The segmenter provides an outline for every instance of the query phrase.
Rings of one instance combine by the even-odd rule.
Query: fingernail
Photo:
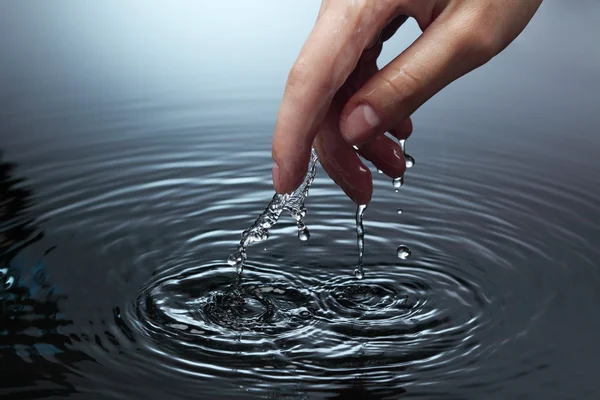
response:
[[[380,118],[372,107],[367,104],[361,104],[352,111],[346,120],[345,127],[343,134],[347,141],[353,144],[360,144],[366,140],[373,129],[379,125],[381,121]]]

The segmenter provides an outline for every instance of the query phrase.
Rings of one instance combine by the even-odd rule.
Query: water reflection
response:
[[[3,154],[0,150],[0,264],[3,268],[7,268],[16,255],[25,247],[31,243],[40,240],[42,236],[42,232],[38,232],[33,220],[27,215],[27,211],[30,207],[32,202],[32,191],[24,185],[24,179],[14,177],[15,164],[3,161]]]
[[[33,202],[33,194],[23,178],[16,177],[15,164],[5,161],[0,151],[0,345],[0,394],[10,395],[14,398],[40,398],[52,396],[65,396],[76,392],[76,388],[69,380],[74,363],[91,359],[82,353],[70,350],[71,341],[60,329],[73,323],[59,311],[59,302],[66,299],[49,280],[44,258],[53,248],[49,248],[35,263],[18,256],[22,250],[43,238],[43,233],[28,212]]]

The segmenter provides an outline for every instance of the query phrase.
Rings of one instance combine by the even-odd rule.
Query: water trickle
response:
[[[275,194],[263,213],[259,215],[254,223],[248,228],[242,232],[241,239],[235,252],[230,255],[227,260],[228,264],[235,267],[239,277],[243,270],[244,264],[247,259],[247,249],[250,244],[266,240],[269,236],[269,229],[276,224],[284,210],[289,211],[292,218],[296,221],[298,228],[298,236],[300,240],[305,241],[309,239],[310,233],[303,220],[306,214],[306,209],[304,205],[306,199],[311,185],[315,177],[318,158],[316,151],[312,149],[308,170],[303,182],[292,194]]]
[[[406,149],[406,140],[401,138],[398,142],[404,155],[406,164],[406,168],[412,168],[415,164],[415,160],[411,155],[407,154]]]
[[[363,264],[364,242],[364,230],[363,221],[364,213],[368,205],[358,205],[356,213],[356,228],[357,238],[358,258],[358,262],[354,272],[355,276],[359,279],[361,279],[364,277]]]
[[[398,258],[405,259],[406,259],[410,256],[411,252],[410,248],[404,245],[400,245],[397,249],[397,254]]]
[[[400,146],[403,153],[405,153],[406,149],[406,140],[404,139],[400,139],[398,142]]]

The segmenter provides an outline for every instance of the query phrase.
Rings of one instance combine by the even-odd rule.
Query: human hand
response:
[[[315,147],[322,165],[329,175],[356,204],[368,204],[372,194],[372,179],[370,171],[361,161],[358,154],[370,161],[387,175],[394,178],[402,175],[406,169],[404,156],[398,144],[383,134],[389,132],[398,139],[406,139],[412,132],[411,114],[430,98],[453,81],[485,63],[503,50],[522,32],[541,4],[542,0],[323,0],[316,23],[290,72],[279,112],[273,139],[273,182],[277,193],[289,193],[298,187],[306,173],[311,147]],[[383,42],[391,37],[408,16],[415,18],[423,33],[414,43],[380,71],[376,64]]]

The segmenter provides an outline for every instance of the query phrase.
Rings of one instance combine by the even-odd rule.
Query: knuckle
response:
[[[483,64],[498,54],[501,50],[501,39],[493,28],[495,24],[493,23],[494,13],[486,8],[482,9],[477,9],[467,14],[461,22],[464,28],[459,31],[456,42],[457,50],[462,54],[466,55],[475,62],[479,64]]]
[[[303,61],[298,61],[291,69],[288,75],[286,87],[286,92],[292,93],[300,96],[308,93],[309,94],[315,96],[327,95],[333,90],[334,84],[330,75],[323,72],[323,70],[319,71],[314,70]]]
[[[390,91],[394,94],[393,98],[400,99],[409,100],[419,92],[423,86],[423,79],[417,74],[413,72],[408,68],[404,66],[398,66],[398,67],[390,69],[391,74],[383,74],[382,79],[382,84],[388,87]]]
[[[469,53],[473,56],[476,61],[486,62],[495,56],[498,52],[497,38],[495,36],[488,28],[480,28],[472,31],[469,37],[467,45]]]

